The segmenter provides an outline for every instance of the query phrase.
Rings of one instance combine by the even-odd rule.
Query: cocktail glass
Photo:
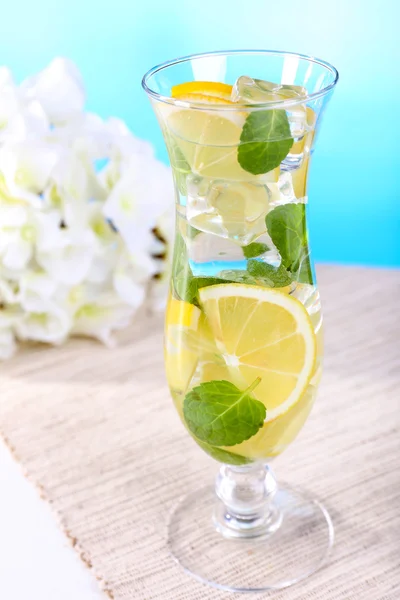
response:
[[[269,51],[230,51],[191,56],[167,62],[150,70],[143,78],[143,87],[149,96],[163,132],[170,159],[176,191],[176,232],[170,296],[166,315],[165,356],[168,381],[174,404],[187,430],[202,449],[222,464],[215,485],[195,490],[181,501],[169,523],[169,545],[173,555],[186,571],[202,581],[219,588],[236,591],[260,591],[288,587],[316,571],[326,559],[334,540],[331,519],[319,501],[290,486],[278,485],[269,463],[295,439],[311,411],[320,378],[323,348],[321,307],[309,242],[307,223],[307,174],[321,117],[339,77],[335,68],[324,61],[292,53]]]

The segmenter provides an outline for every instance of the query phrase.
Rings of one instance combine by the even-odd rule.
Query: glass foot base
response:
[[[317,501],[309,498],[291,487],[284,485],[278,489],[273,499],[271,526],[261,534],[253,537],[240,537],[229,535],[229,528],[225,530],[214,523],[220,523],[221,511],[221,504],[216,500],[215,491],[212,486],[197,490],[184,498],[173,513],[169,524],[168,539],[170,551],[177,562],[191,575],[202,582],[220,589],[238,592],[263,591],[281,589],[292,585],[306,578],[320,568],[326,560],[334,540],[333,526],[327,510]]]

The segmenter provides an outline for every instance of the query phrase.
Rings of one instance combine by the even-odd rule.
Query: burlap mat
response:
[[[88,341],[74,341],[59,349],[35,348],[23,352],[0,368],[0,426],[4,437],[31,479],[49,501],[73,544],[115,600],[182,600],[237,599],[237,595],[208,588],[186,576],[168,555],[166,544],[166,521],[172,508],[182,494],[212,480],[217,465],[197,448],[181,425],[169,399],[163,372],[161,322],[141,319],[124,336],[121,348],[111,351]],[[276,473],[291,483],[306,486],[310,492],[323,499],[331,512],[336,530],[336,546],[329,565],[304,583],[273,595],[275,600],[400,600],[400,375],[399,272],[322,266],[319,273],[326,318],[326,368],[319,399],[306,427],[289,450],[275,464]],[[267,598],[268,594],[250,597]]]

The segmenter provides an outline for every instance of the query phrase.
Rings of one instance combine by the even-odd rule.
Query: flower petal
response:
[[[50,145],[38,140],[27,140],[23,142],[6,144],[0,151],[0,160],[1,170],[4,176],[5,184],[10,194],[17,197],[20,190],[25,190],[35,194],[39,194],[43,192],[60,157],[56,147]]]
[[[44,251],[38,251],[36,257],[38,263],[56,282],[68,285],[76,285],[82,282],[88,274],[93,259],[95,248],[95,239],[92,231],[76,232],[75,234],[67,230],[61,230],[59,236],[60,246],[52,250]]]
[[[148,232],[155,226],[160,210],[157,201],[148,189],[152,187],[146,178],[140,180],[133,174],[126,173],[116,184],[112,190],[103,208],[104,215],[111,221],[122,237],[130,252],[134,253],[138,250],[144,248],[144,244],[148,244]]]
[[[85,103],[85,93],[82,78],[79,71],[72,61],[62,58],[56,58],[41,72],[35,76],[28,79],[21,86],[27,97],[37,99],[42,105],[51,122],[54,124],[64,123],[82,111]]]
[[[143,285],[135,282],[133,278],[129,277],[128,273],[119,271],[115,273],[113,278],[115,291],[116,291],[121,300],[125,302],[134,308],[138,308],[144,301],[146,294],[145,289]]]
[[[49,304],[49,301],[54,294],[57,286],[55,281],[46,273],[38,271],[27,271],[20,277],[20,290],[18,298],[20,304],[23,309],[29,312],[34,312],[38,313],[46,311]]]
[[[19,286],[16,281],[11,281],[0,276],[0,305],[3,304],[15,304],[18,300],[18,290]],[[0,327],[1,325],[1,312],[0,314]]]
[[[120,301],[116,294],[110,293],[106,293],[94,302],[83,305],[76,313],[72,333],[76,335],[82,335],[97,338],[105,344],[111,347],[115,346],[115,341],[112,335],[114,331],[126,327],[130,322],[135,311],[132,307]]]
[[[60,228],[62,219],[61,211],[55,210],[51,210],[47,212],[35,211],[31,212],[30,220],[35,230],[35,240],[37,251],[45,253],[51,251],[56,248],[64,248],[67,243],[64,238],[69,235],[64,230]]]
[[[0,260],[5,268],[16,271],[19,271],[25,268],[31,259],[33,252],[32,242],[23,239],[19,230],[8,232],[2,232],[0,238],[1,236],[2,247],[0,247]]]
[[[66,338],[70,331],[72,323],[68,313],[59,306],[49,303],[47,304],[46,311],[40,312],[29,312],[25,313],[21,320],[15,326],[16,332],[18,337],[23,340],[31,340],[55,344],[61,344]]]
[[[12,202],[7,201],[7,199],[2,199],[0,190],[0,228],[17,228],[23,226],[27,222],[28,218],[28,213],[24,205],[20,203]]]

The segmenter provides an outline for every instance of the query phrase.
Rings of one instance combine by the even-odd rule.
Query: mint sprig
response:
[[[291,136],[289,121],[285,110],[277,109],[263,110],[251,112],[247,117],[243,127],[240,139],[240,144],[238,148],[238,162],[244,170],[255,175],[267,173],[280,165],[289,152],[294,140]]]
[[[290,273],[286,270],[282,264],[278,267],[274,267],[271,265],[256,259],[252,259],[248,261],[247,266],[249,274],[256,279],[266,285],[273,288],[278,288],[285,287],[291,284],[292,280]]]
[[[243,247],[243,252],[244,256],[248,259],[257,257],[269,251],[269,249],[268,245],[264,243],[254,242]]]
[[[260,382],[262,378],[257,378],[246,390],[241,391],[233,384],[225,380],[205,382],[194,388],[185,396],[183,407],[183,414],[188,427],[196,438],[213,446],[232,446],[240,443],[254,436],[263,425],[266,413],[265,405],[249,395]]]
[[[282,265],[293,274],[294,279],[302,283],[313,284],[313,276],[311,263],[309,255],[309,249],[306,222],[306,206],[302,203],[289,203],[275,207],[266,217],[266,224],[268,232],[273,242],[281,255]]]

